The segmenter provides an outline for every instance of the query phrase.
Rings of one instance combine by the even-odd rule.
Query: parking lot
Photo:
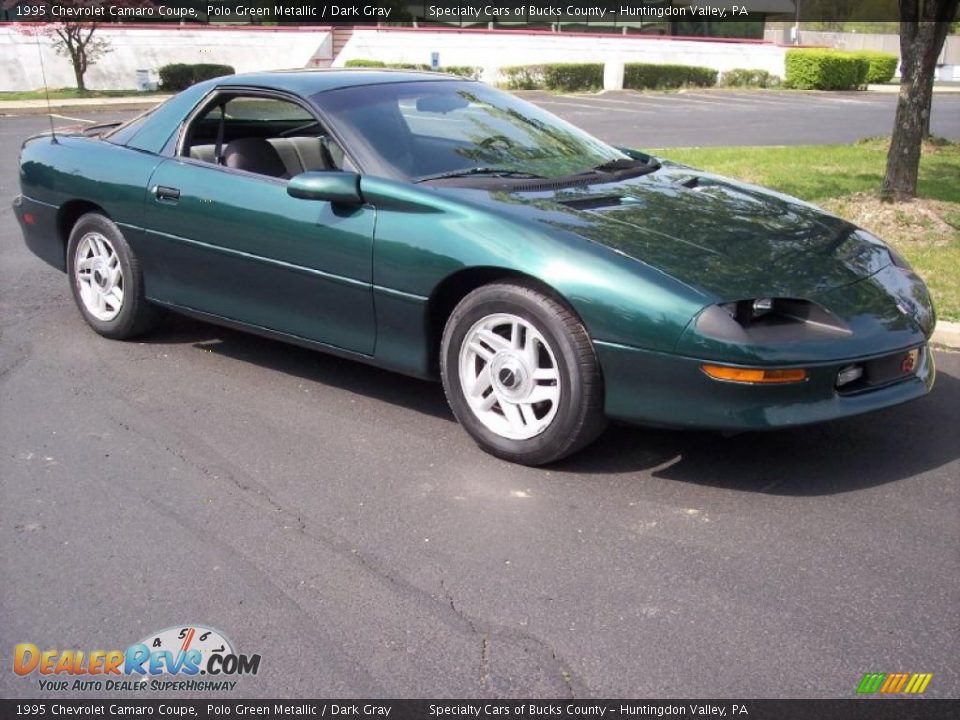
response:
[[[770,145],[845,144],[862,138],[890,135],[898,96],[894,93],[819,93],[756,91],[735,92],[702,90],[664,93],[611,92],[600,95],[555,95],[539,92],[522,93],[525,98],[613,143],[651,148],[738,145]],[[960,93],[940,93],[935,96],[931,127],[932,134],[960,141]]]
[[[453,421],[439,386],[179,317],[137,343],[110,342],[88,330],[73,305],[65,277],[28,254],[11,211],[20,138],[45,128],[45,116],[0,118],[0,567],[0,654],[9,664],[15,642],[32,642],[44,648],[122,648],[161,628],[197,623],[220,629],[240,652],[262,654],[261,674],[240,681],[236,696],[439,697],[852,697],[865,672],[933,672],[928,697],[960,695],[960,582],[960,355],[938,352],[938,385],[927,399],[871,416],[790,431],[735,436],[614,426],[590,449],[547,470],[515,467],[481,453]],[[611,142],[641,146],[839,142],[890,132],[896,96],[837,96],[815,102],[772,93],[678,96],[531,97]],[[936,98],[933,132],[960,140],[960,95]],[[35,680],[0,672],[0,697],[41,697]]]

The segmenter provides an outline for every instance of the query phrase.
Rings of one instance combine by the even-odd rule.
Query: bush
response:
[[[386,63],[382,61],[358,58],[356,59],[347,60],[344,65],[346,67],[361,67],[384,68],[386,67]]]
[[[197,64],[190,64],[176,63],[163,66],[159,69],[162,90],[177,91],[183,90],[199,82],[221,76],[235,74],[235,69],[228,65],[203,63]]]
[[[603,88],[604,67],[602,63],[553,63],[543,65],[543,75],[545,87],[550,90],[563,91],[580,91],[599,90]]]
[[[442,72],[473,80],[479,80],[483,68],[474,66],[444,66],[439,69]]]
[[[529,90],[542,89],[544,86],[544,70],[543,66],[537,65],[527,65],[523,66],[505,66],[500,68],[500,73],[504,80],[503,84],[507,89],[514,90]]]
[[[837,90],[858,89],[866,85],[871,63],[865,58],[846,51],[797,49],[787,51],[785,61],[786,73],[785,86],[796,89]]]
[[[604,65],[600,63],[554,63],[550,64],[500,67],[500,73],[504,80],[503,85],[509,90],[521,90],[544,89],[564,91],[579,91],[598,90],[603,88]],[[624,66],[624,89],[666,89],[690,86],[707,87],[716,85],[718,71],[706,67],[629,63]]]
[[[389,63],[384,66],[391,69],[413,70],[420,71],[432,71],[432,66],[428,64],[406,63]]]
[[[662,64],[628,63],[624,65],[624,80],[623,85],[625,89],[674,89],[688,86],[699,87],[709,87],[716,84],[718,71],[706,67]]]
[[[222,64],[202,63],[193,65],[194,71],[193,84],[218,77],[235,74],[235,69],[231,66]]]
[[[604,66],[600,63],[549,63],[540,65],[510,66],[500,67],[500,73],[503,78],[502,85],[511,90],[523,90],[546,89],[558,91],[585,91],[602,89],[603,83]]]
[[[399,63],[389,63],[382,61],[358,58],[345,61],[345,67],[357,67],[414,70],[427,71],[432,71],[432,66],[427,64]],[[438,71],[474,80],[479,79],[483,68],[471,66],[440,66]]]
[[[778,87],[780,84],[780,78],[764,70],[744,69],[735,69],[722,73],[720,77],[720,85],[724,87],[736,87],[765,88]]]
[[[893,78],[899,62],[899,58],[896,54],[877,51],[858,51],[853,54],[857,57],[865,59],[869,62],[869,68],[866,80],[867,84],[880,84],[889,83]]]
[[[193,84],[193,66],[188,64],[176,63],[163,66],[159,69],[160,85],[163,90],[178,91],[185,89]]]

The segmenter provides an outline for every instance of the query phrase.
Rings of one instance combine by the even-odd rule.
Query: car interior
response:
[[[275,98],[236,96],[218,97],[188,128],[183,154],[198,160],[271,177],[288,179],[303,172],[342,169],[345,161],[344,152],[312,115],[300,105]]]

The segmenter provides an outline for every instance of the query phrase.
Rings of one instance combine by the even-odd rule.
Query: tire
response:
[[[154,328],[162,317],[162,311],[145,300],[142,272],[139,262],[117,226],[105,216],[95,213],[89,213],[80,217],[72,229],[67,246],[67,270],[73,296],[78,308],[88,325],[104,337],[121,340],[136,337]]]
[[[498,283],[480,287],[463,298],[446,322],[441,349],[441,375],[447,400],[458,421],[484,451],[508,461],[531,466],[544,465],[570,455],[592,442],[607,426],[603,410],[603,382],[589,334],[574,313],[555,298],[522,284]]]

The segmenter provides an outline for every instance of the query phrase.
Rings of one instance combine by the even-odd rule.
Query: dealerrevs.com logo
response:
[[[217,630],[195,624],[169,628],[150,635],[122,650],[105,650],[41,649],[34,643],[19,643],[15,647],[13,672],[21,676],[38,675],[39,689],[47,691],[231,691],[237,686],[239,676],[258,674],[262,656],[238,654],[229,640]]]

